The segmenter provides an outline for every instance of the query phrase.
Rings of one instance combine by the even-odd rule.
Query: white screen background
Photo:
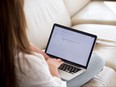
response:
[[[46,53],[56,56],[57,56],[66,60],[76,63],[80,64],[84,66],[86,66],[90,52],[94,41],[94,38],[80,33],[69,31],[71,30],[63,29],[58,29],[61,27],[55,27],[55,28],[52,35],[51,40],[49,43],[49,45]]]

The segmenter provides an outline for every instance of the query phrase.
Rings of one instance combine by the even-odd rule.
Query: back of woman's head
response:
[[[16,76],[15,69],[14,59],[17,51],[18,52],[21,51],[26,53],[30,53],[29,44],[29,43],[26,36],[26,32],[25,27],[26,29],[26,25],[23,9],[23,0],[0,0],[0,87],[15,87],[19,86],[17,84],[16,78],[17,80]]]

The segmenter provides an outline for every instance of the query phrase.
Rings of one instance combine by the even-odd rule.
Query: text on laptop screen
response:
[[[55,28],[51,37],[51,39],[49,43],[48,48],[46,53],[51,54],[63,59],[76,63],[81,65],[86,66],[88,60],[89,54],[90,56],[91,49],[93,45],[94,39],[96,38],[86,35],[76,32],[71,31],[66,29],[59,29],[62,27],[58,27],[56,26],[53,28]]]

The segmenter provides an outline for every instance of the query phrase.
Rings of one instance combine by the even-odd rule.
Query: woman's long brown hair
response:
[[[31,53],[30,47],[26,34],[26,29],[25,31],[26,25],[25,18],[23,10],[23,0],[0,0],[0,87],[18,87],[17,79],[15,71],[15,63],[14,59],[15,59],[16,52],[21,51],[25,53]]]

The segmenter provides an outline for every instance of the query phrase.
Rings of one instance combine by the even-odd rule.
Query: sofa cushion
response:
[[[98,39],[97,40],[98,43],[103,43],[101,44],[116,46],[116,26],[109,25],[105,25],[93,24],[81,24],[73,26],[74,29],[76,29],[87,32],[97,35]]]
[[[65,8],[63,0],[25,0],[25,7],[24,7],[27,23],[28,27],[28,31],[27,33],[30,41],[36,45],[40,48],[42,49],[45,48],[48,38],[52,28],[53,24],[56,23],[62,24],[67,26],[71,26],[71,24],[70,17],[66,8]]]
[[[84,85],[81,87],[116,87],[116,82],[115,84],[116,80],[116,72],[112,69],[108,67],[105,66],[103,70],[96,76]]]
[[[88,5],[73,17],[72,18],[72,24],[74,25],[78,24],[82,23],[81,24],[87,23],[91,24],[89,23],[94,24],[105,24],[116,25],[116,2],[112,1],[91,1]]]
[[[101,57],[105,62],[105,65],[109,67],[110,67],[116,71],[116,45],[115,47],[111,46],[107,46],[102,44],[98,44],[95,46],[94,53],[95,53]]]
[[[92,0],[64,0],[64,2],[68,11],[69,11],[70,16],[72,16],[77,12],[79,11],[91,1]]]

